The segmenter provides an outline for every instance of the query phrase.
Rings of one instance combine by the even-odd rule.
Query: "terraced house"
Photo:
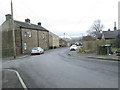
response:
[[[14,25],[15,37],[16,53],[17,55],[22,54],[30,53],[32,48],[35,47],[40,47],[46,50],[49,49],[49,31],[41,26],[41,23],[38,23],[38,25],[32,24],[30,23],[30,19],[25,19],[25,22],[18,21],[14,20]],[[2,52],[2,56],[13,56],[13,40],[12,31],[13,33],[12,26],[12,18],[10,14],[7,14],[6,16],[6,20],[2,25],[2,50],[3,48]]]
[[[51,32],[49,32],[49,47],[50,49],[54,48],[58,48],[59,46],[59,36],[58,36]]]

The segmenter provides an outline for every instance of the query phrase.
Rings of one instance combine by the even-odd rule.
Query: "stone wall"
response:
[[[21,28],[23,29],[21,29],[22,33],[22,47],[23,53],[30,53],[32,48],[35,47],[37,47],[38,44],[37,39],[37,30],[33,30]],[[31,32],[31,36],[29,36],[29,32]]]
[[[38,37],[39,35],[39,46],[44,49],[46,50],[49,49],[49,32],[45,31],[41,31],[37,32],[39,33]]]
[[[40,47],[46,50],[48,49],[48,32],[44,31],[36,30],[26,29],[22,29],[22,43],[23,53],[30,53],[32,49],[32,48],[36,47]],[[29,36],[29,31],[31,34],[31,36]]]
[[[55,47],[59,47],[59,37],[53,37],[53,46]]]
[[[53,36],[51,35],[49,35],[49,48],[52,49],[53,47]]]
[[[52,48],[58,48],[59,46],[59,37],[55,35],[49,35],[49,47]]]
[[[81,42],[83,43],[83,48],[84,50],[88,50],[92,51],[97,50],[97,47],[101,45],[109,44],[113,46],[111,47],[115,47],[115,40],[98,40],[94,41],[85,41]]]
[[[2,56],[4,57],[5,55],[5,57],[9,56],[13,56],[13,42],[12,29],[12,25],[11,27],[12,24],[10,20],[9,21],[5,21],[2,25]]]
[[[60,47],[66,47],[67,45],[67,41],[66,41],[62,39],[60,39],[59,42]]]

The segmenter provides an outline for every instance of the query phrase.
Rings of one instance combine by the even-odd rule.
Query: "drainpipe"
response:
[[[39,31],[37,29],[37,36],[38,46],[39,48]]]
[[[22,30],[20,26],[20,38],[21,44],[20,42],[21,46],[21,54],[23,54],[23,45],[22,40],[23,42],[22,37]]]

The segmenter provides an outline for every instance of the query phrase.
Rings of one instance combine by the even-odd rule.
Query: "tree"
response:
[[[101,20],[95,20],[93,24],[87,32],[89,35],[96,37],[97,34],[101,33],[103,28],[104,28],[103,23],[102,25]]]

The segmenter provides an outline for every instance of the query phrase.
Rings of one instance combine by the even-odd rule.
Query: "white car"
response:
[[[77,49],[77,45],[73,45],[70,47],[70,51],[76,51]]]
[[[40,47],[34,47],[31,52],[31,55],[36,54],[43,54],[44,53],[44,49],[43,49]]]

